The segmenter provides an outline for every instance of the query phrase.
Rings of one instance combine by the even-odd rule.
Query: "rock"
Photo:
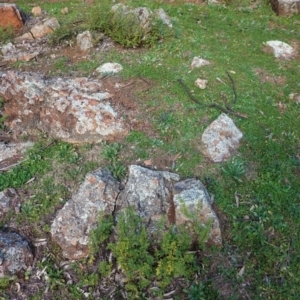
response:
[[[292,100],[298,104],[300,104],[300,94],[298,93],[293,93],[289,94],[289,99]]]
[[[215,213],[212,209],[211,204],[211,200],[207,191],[203,184],[199,180],[193,179],[186,179],[186,180],[179,182],[174,185],[174,200],[176,219],[176,225],[180,225],[183,224],[187,226],[192,229],[192,223],[197,223],[204,228],[210,224],[211,221],[208,243],[218,246],[222,245],[221,231],[220,228],[219,221]],[[188,216],[184,214],[184,205],[187,210],[189,214]],[[196,235],[194,231],[193,233],[196,240]]]
[[[68,7],[66,7],[62,9],[61,12],[64,16],[65,15],[68,14],[69,10],[68,11]]]
[[[15,210],[15,212],[19,212],[20,208],[20,202],[19,197],[15,189],[11,188],[8,188],[1,192],[0,193],[0,218],[5,215],[8,211]]]
[[[160,8],[156,10],[155,9],[154,14],[158,16],[159,20],[160,18],[162,22],[170,28],[174,27],[173,26],[169,16],[168,16],[162,8]]]
[[[300,0],[270,0],[272,7],[273,11],[276,12],[277,15],[282,16],[289,16],[295,14],[299,14],[300,12]]]
[[[102,74],[114,74],[118,73],[123,70],[123,68],[120,64],[116,63],[105,63],[96,69],[96,71]]]
[[[156,10],[152,12],[151,10],[145,7],[140,7],[133,9],[121,3],[118,3],[111,8],[111,11],[115,14],[120,14],[124,15],[128,14],[132,14],[136,16],[141,28],[143,28],[144,32],[144,40],[151,30],[151,23],[154,17],[158,17],[163,23],[164,24],[171,28],[172,24],[170,19],[162,8]]]
[[[191,66],[192,69],[201,67],[207,65],[208,65],[211,63],[207,60],[203,59],[199,57],[194,57],[192,61]]]
[[[266,42],[266,45],[272,48],[274,55],[277,58],[288,59],[293,57],[295,53],[294,54],[294,49],[289,45],[283,42],[275,40],[276,41],[270,41]]]
[[[0,72],[0,95],[4,100],[4,114],[8,116],[4,123],[13,130],[16,135],[23,134],[24,130],[29,134],[37,134],[37,131],[44,131],[52,137],[61,139],[68,142],[80,143],[85,142],[98,142],[105,139],[106,140],[115,139],[128,133],[122,118],[117,113],[110,104],[109,99],[112,95],[102,89],[102,83],[85,78],[62,78],[56,77],[52,78],[33,73],[25,73],[10,71],[6,72]]]
[[[14,45],[11,43],[9,43],[5,45],[1,48],[1,51],[4,56],[13,55],[16,53],[16,49]]]
[[[2,165],[2,163],[5,159],[6,160],[16,157],[22,157],[22,156],[26,151],[27,149],[33,145],[33,143],[32,142],[18,143],[13,142],[11,143],[1,143],[0,141],[0,165]]]
[[[119,184],[116,179],[111,176],[110,172],[99,169],[91,173],[87,174],[85,180],[79,189],[58,213],[54,221],[51,226],[51,230],[52,238],[61,246],[64,256],[69,259],[78,259],[86,257],[88,254],[88,242],[89,232],[97,226],[99,216],[102,211],[106,214],[110,214],[113,212],[115,205],[115,201],[119,192]]]
[[[208,81],[209,80],[203,79],[198,78],[195,82],[195,85],[199,87],[201,89],[205,89],[207,85]]]
[[[207,0],[207,4],[225,4],[226,3],[225,0]]]
[[[82,51],[86,51],[90,49],[91,48],[93,48],[92,37],[91,33],[89,31],[85,31],[84,33],[78,34],[76,39],[77,41],[77,45],[78,45],[80,50]]]
[[[31,12],[33,12],[31,13],[35,16],[38,16],[42,14],[42,10],[40,6],[35,6],[37,7],[33,7]]]
[[[27,32],[20,36],[15,38],[15,41],[18,42],[26,40],[34,40],[34,38],[32,34],[30,33],[32,32]]]
[[[117,209],[121,210],[127,207],[133,207],[138,215],[143,218],[146,224],[148,224],[148,229],[151,233],[155,228],[155,222],[159,220],[162,216],[167,215],[169,223],[174,223],[174,217],[172,214],[172,201],[173,183],[180,179],[178,175],[170,172],[155,171],[135,165],[129,166],[129,177],[124,190],[120,194],[117,201]]]
[[[202,143],[202,153],[214,162],[219,162],[226,161],[235,151],[239,147],[239,142],[243,135],[241,131],[237,128],[231,118],[229,118],[226,114],[222,113],[219,117],[207,127],[203,133],[201,141]]]
[[[16,233],[10,232],[6,232],[0,231],[0,278],[5,276],[9,276],[14,275],[21,271],[26,271],[32,265],[33,259],[33,255],[29,245],[28,241]]]
[[[0,4],[0,17],[1,15],[0,22],[0,27],[4,27],[7,28],[11,26],[16,30],[18,30],[22,28],[24,24],[25,20],[22,14],[18,8],[15,4],[1,3]]]
[[[53,33],[56,29],[60,28],[60,26],[56,18],[50,18],[52,19],[47,19],[31,28],[31,33],[35,39],[37,39]]]

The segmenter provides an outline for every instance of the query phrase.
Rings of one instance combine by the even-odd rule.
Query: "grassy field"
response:
[[[19,214],[10,213],[0,220],[0,227],[10,224],[20,228],[32,238],[50,237],[50,226],[55,213],[66,202],[82,181],[86,173],[100,166],[108,166],[112,159],[119,162],[112,170],[120,177],[126,177],[126,166],[151,159],[154,165],[161,169],[177,172],[182,177],[198,177],[215,198],[214,208],[220,219],[223,237],[223,249],[204,248],[195,255],[194,265],[186,264],[193,272],[182,272],[181,276],[174,275],[174,281],[160,291],[159,297],[177,287],[176,292],[169,297],[176,299],[298,299],[300,292],[300,183],[300,106],[288,96],[292,93],[300,93],[300,66],[299,55],[290,60],[276,60],[271,52],[265,50],[264,43],[270,40],[280,40],[296,47],[300,46],[300,16],[276,17],[266,0],[248,1],[232,1],[226,6],[184,4],[181,0],[171,4],[163,1],[129,0],[125,4],[135,7],[145,6],[151,9],[163,8],[172,19],[173,29],[158,26],[153,38],[146,47],[125,48],[117,44],[102,53],[92,50],[86,59],[73,60],[67,55],[57,56],[49,67],[45,67],[46,56],[37,61],[11,64],[11,68],[43,72],[48,75],[85,76],[90,74],[103,62],[114,61],[123,65],[124,69],[118,76],[127,81],[143,78],[149,88],[134,92],[134,101],[139,108],[138,121],[147,120],[147,127],[133,131],[116,146],[103,143],[78,146],[52,140],[42,133],[33,149],[29,151],[24,162],[8,172],[0,173],[0,191],[8,187],[16,187],[21,195],[22,209]],[[123,287],[112,280],[107,271],[116,267],[103,264],[98,266],[100,257],[105,257],[106,249],[100,246],[98,254],[88,260],[75,263],[70,267],[73,285],[67,285],[68,280],[59,263],[62,259],[59,247],[50,241],[40,257],[47,257],[36,265],[41,269],[47,266],[48,281],[42,280],[45,287],[42,291],[34,290],[33,272],[26,273],[24,278],[0,279],[0,299],[11,299],[13,294],[16,298],[15,283],[20,282],[27,292],[28,299],[86,299],[83,292],[88,293],[87,298],[94,299],[93,292],[103,286],[114,286],[115,290],[111,295],[99,296],[99,299],[122,299]],[[229,115],[244,135],[238,154],[226,163],[213,164],[202,155],[199,148],[202,133],[207,126],[220,115],[219,110],[198,105],[192,101],[177,80],[182,79],[198,100],[207,105],[215,102],[223,106],[222,93],[231,103],[234,98],[232,83],[226,72],[233,78],[237,96],[233,109],[249,117],[245,118]],[[78,33],[88,29],[92,30],[96,45],[101,45],[100,34],[108,28],[99,23],[98,14],[105,18],[111,2],[106,0],[89,2],[75,1],[40,1],[39,5],[51,16],[57,17],[63,27],[50,38],[49,44],[67,49]],[[130,297],[138,299],[152,299],[144,283]],[[212,64],[191,70],[190,65],[195,55],[208,60]],[[15,0],[17,4],[28,14],[36,0]],[[201,90],[193,84],[197,78],[208,79],[206,90]],[[0,31],[0,41],[5,42],[10,38],[11,32]],[[63,16],[59,11],[67,6],[70,13]],[[109,152],[114,146],[117,149],[111,158]],[[156,278],[151,274],[148,284]],[[35,182],[25,184],[35,176]],[[117,246],[110,246],[117,253]],[[48,293],[43,293],[48,285]]]

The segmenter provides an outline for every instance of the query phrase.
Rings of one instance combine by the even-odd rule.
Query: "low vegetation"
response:
[[[44,132],[37,138],[37,142],[20,163],[9,171],[0,173],[0,191],[8,187],[17,188],[21,199],[21,210],[18,214],[13,212],[0,218],[0,228],[12,223],[33,239],[47,236],[49,242],[40,254],[37,266],[40,270],[46,269],[47,278],[41,275],[42,289],[35,291],[36,278],[30,270],[21,278],[0,278],[0,299],[11,299],[17,295],[16,282],[26,288],[28,299],[57,299],[63,297],[67,299],[150,299],[157,298],[191,299],[297,299],[300,292],[299,278],[300,186],[300,149],[299,104],[289,98],[290,93],[299,93],[299,56],[290,60],[278,60],[263,47],[268,40],[279,40],[300,47],[299,16],[278,17],[273,13],[268,0],[251,1],[247,0],[229,1],[226,5],[197,5],[175,1],[128,0],[126,4],[134,7],[145,6],[152,10],[162,7],[171,18],[173,25],[171,32],[156,20],[148,40],[144,41],[131,13],[125,18],[115,18],[110,14],[111,1],[94,1],[93,6],[78,0],[61,2],[43,1],[39,3],[50,15],[58,18],[62,28],[49,39],[72,52],[75,34],[90,28],[95,39],[95,48],[106,42],[97,38],[103,33],[115,42],[109,50],[94,50],[83,60],[70,60],[67,52],[52,59],[53,65],[46,67],[47,56],[33,62],[19,62],[10,67],[31,71],[35,69],[48,75],[57,72],[61,75],[89,75],[103,62],[116,61],[125,67],[119,76],[125,81],[144,80],[147,89],[136,89],[134,101],[140,109],[135,121],[144,125],[134,129],[121,142],[108,144],[74,145],[49,139]],[[59,247],[51,241],[50,226],[56,212],[60,209],[82,182],[86,173],[101,166],[108,168],[120,181],[126,178],[126,166],[132,163],[143,163],[151,160],[153,166],[176,172],[182,177],[199,177],[214,198],[214,207],[220,219],[223,237],[223,247],[219,249],[192,244],[189,234],[182,228],[171,228],[163,234],[158,245],[151,244],[140,218],[131,209],[120,215],[118,224],[114,227],[112,218],[101,216],[98,228],[91,234],[90,257],[63,268],[60,264],[63,260]],[[232,83],[226,72],[232,77],[236,91],[234,110],[243,113],[247,118],[229,115],[244,135],[239,152],[227,162],[212,165],[199,151],[200,138],[204,130],[221,112],[210,103],[224,104],[224,94],[229,103],[235,97]],[[189,66],[194,56],[209,60],[211,65],[193,69]],[[16,0],[17,4],[28,14],[36,2],[32,0]],[[204,91],[193,85],[197,78],[208,79],[208,86]],[[205,105],[201,106],[192,100],[177,79],[183,81],[192,95]],[[5,43],[12,37],[0,30],[0,42]],[[59,12],[65,6],[69,7],[70,14],[63,15]],[[199,229],[200,242],[206,235]],[[5,130],[2,119],[0,119],[0,129]],[[52,70],[56,64],[59,70]]]

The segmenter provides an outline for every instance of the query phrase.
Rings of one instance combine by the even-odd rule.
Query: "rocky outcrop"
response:
[[[119,183],[111,175],[108,171],[102,170],[100,169],[86,175],[85,180],[79,189],[59,212],[56,217],[51,227],[51,233],[54,240],[60,245],[63,250],[63,255],[70,259],[79,259],[88,256],[88,239],[90,230],[95,228],[97,226],[100,213],[110,214],[113,212],[115,205],[115,200],[119,193]]]
[[[13,232],[6,232],[0,231],[0,277],[14,275],[20,272],[26,271],[32,264],[33,260],[33,255],[29,244],[27,240],[22,237],[18,234]]]
[[[45,132],[50,136],[61,139],[68,142],[98,142],[102,140],[115,139],[128,133],[122,119],[111,105],[109,100],[112,95],[108,92],[103,90],[101,82],[90,80],[86,78],[49,78],[38,74],[9,71],[7,72],[0,72],[0,95],[4,100],[4,114],[8,116],[6,120],[6,125],[13,130],[15,134],[35,134],[41,131]]]
[[[202,135],[201,142],[202,143],[201,147],[202,153],[214,162],[219,162],[226,161],[236,150],[243,135],[241,131],[237,128],[231,118],[229,118],[226,114],[222,113],[219,117],[206,128]]]
[[[192,235],[197,239],[194,226],[206,228],[209,233],[208,242],[218,246],[222,244],[221,233],[218,219],[211,207],[211,200],[208,193],[200,180],[190,179],[181,182],[178,174],[168,172],[151,170],[133,164],[129,169],[129,177],[124,189],[120,191],[118,182],[111,175],[108,171],[99,169],[87,175],[85,180],[80,188],[58,213],[51,227],[52,238],[62,247],[64,257],[71,259],[85,258],[88,254],[88,240],[90,230],[96,227],[99,215],[103,212],[107,215],[114,213],[117,223],[119,213],[132,206],[136,214],[140,216],[145,224],[150,237],[155,233],[157,222],[162,219],[166,219],[166,225],[183,225],[188,227]]]
[[[300,0],[270,0],[272,7],[272,8],[277,15],[282,16],[289,16],[295,14],[299,14],[300,12]]]
[[[4,27],[7,28],[11,26],[13,26],[13,28],[17,30],[22,28],[25,22],[24,15],[20,12],[18,8],[15,4],[1,3],[0,4],[0,27]]]

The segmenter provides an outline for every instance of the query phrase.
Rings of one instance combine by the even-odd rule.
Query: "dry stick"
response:
[[[234,81],[232,77],[229,73],[230,72],[226,71],[227,74],[232,84],[232,85],[234,96],[233,104],[235,104],[237,100],[237,96],[236,89]]]
[[[215,103],[209,104],[208,105],[201,103],[198,99],[193,96],[185,84],[182,79],[181,79],[176,80],[180,83],[188,95],[191,99],[192,100],[199,105],[202,106],[210,108],[216,108],[223,112],[227,114],[230,114],[238,116],[244,118],[248,118],[248,116],[242,113],[236,112],[230,109],[230,110],[223,107]]]

